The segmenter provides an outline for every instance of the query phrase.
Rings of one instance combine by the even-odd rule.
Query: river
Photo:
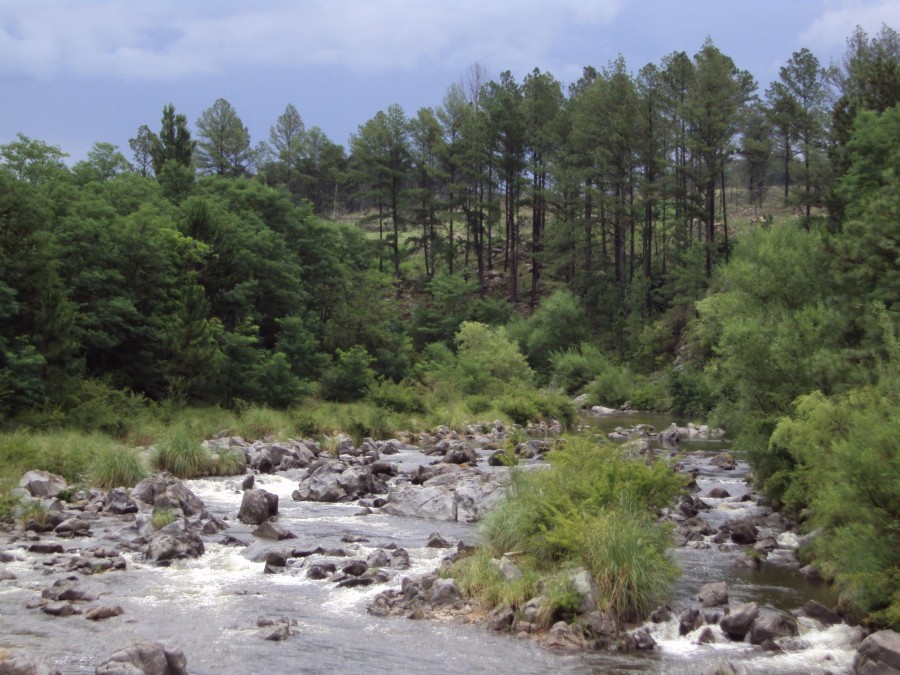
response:
[[[733,643],[720,634],[714,645],[696,645],[697,634],[678,637],[678,619],[649,625],[658,645],[654,652],[636,655],[555,652],[524,639],[490,632],[462,622],[380,618],[369,615],[365,607],[385,586],[337,589],[334,584],[307,579],[302,559],[291,561],[282,574],[263,574],[263,563],[250,561],[244,548],[209,542],[203,557],[159,568],[143,562],[139,553],[127,553],[129,571],[92,575],[83,582],[105,601],[123,606],[124,615],[94,624],[81,616],[55,617],[24,607],[60,575],[25,550],[25,542],[10,542],[3,548],[20,558],[4,566],[19,578],[0,582],[0,650],[23,650],[66,673],[88,673],[114,650],[138,639],[152,639],[183,649],[191,673],[481,673],[612,673],[621,672],[700,673],[718,663],[740,664],[752,672],[808,673],[849,672],[860,631],[841,624],[827,629],[810,619],[799,619],[801,633],[784,653],[769,653],[745,643]],[[425,547],[430,534],[437,531],[447,540],[473,542],[478,536],[473,525],[397,517],[377,512],[361,517],[357,505],[296,502],[290,498],[297,481],[278,475],[257,476],[258,485],[280,496],[279,524],[297,535],[288,548],[344,548],[352,558],[363,558],[374,549],[394,544],[408,550],[413,565],[388,583],[399,585],[402,576],[433,570],[447,550]],[[684,547],[672,552],[684,572],[674,591],[673,606],[686,602],[705,582],[726,580],[733,603],[754,600],[762,606],[794,611],[811,597],[834,605],[828,589],[808,583],[792,568],[766,564],[758,572],[735,565],[737,551]],[[701,515],[714,523],[747,515],[756,503],[736,501],[748,489],[744,481],[747,468],[741,461],[733,472],[717,471],[705,459],[724,446],[720,443],[693,448],[687,460],[704,472],[698,480],[703,494],[716,485],[727,486],[733,497],[710,501],[716,508]],[[229,520],[229,533],[252,541],[251,528],[234,521],[241,499],[240,483],[233,478],[190,480],[187,485],[205,502],[210,513]],[[257,626],[260,619],[291,621],[293,635],[280,642],[263,640],[266,630]],[[118,531],[100,524],[81,546],[112,544]],[[391,461],[422,463],[418,452],[390,456]],[[618,422],[627,426],[637,421],[653,424],[628,416]],[[366,539],[348,544],[341,539]]]

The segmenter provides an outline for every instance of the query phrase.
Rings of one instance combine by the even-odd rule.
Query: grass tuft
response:
[[[109,489],[117,487],[131,487],[147,476],[147,469],[137,452],[122,446],[110,446],[101,450],[92,463],[89,473],[92,484],[103,489]]]

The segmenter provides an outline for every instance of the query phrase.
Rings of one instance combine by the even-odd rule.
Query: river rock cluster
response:
[[[576,621],[554,623],[549,630],[540,630],[544,599],[539,595],[517,609],[502,605],[485,615],[438,571],[410,574],[411,553],[397,544],[380,544],[348,531],[337,545],[310,545],[279,522],[279,497],[258,484],[257,477],[276,472],[296,482],[293,501],[357,505],[360,518],[377,513],[442,522],[476,522],[503,497],[510,477],[504,462],[510,451],[526,464],[539,461],[552,445],[546,438],[528,438],[503,451],[499,447],[507,432],[500,423],[474,425],[465,437],[443,428],[422,439],[420,448],[397,439],[355,443],[344,437],[326,451],[317,441],[247,442],[237,436],[206,441],[210,449],[233,449],[243,454],[249,471],[242,479],[224,481],[224,487],[241,495],[240,507],[231,516],[214,515],[184,481],[164,472],[126,489],[72,491],[62,478],[41,471],[23,475],[18,492],[24,504],[20,525],[0,532],[0,584],[18,582],[6,563],[30,563],[46,578],[23,608],[53,617],[79,617],[92,621],[126,621],[128,613],[93,582],[97,575],[126,573],[134,562],[163,567],[204,555],[209,543],[240,547],[243,557],[259,565],[260,574],[289,574],[343,589],[386,585],[368,604],[369,614],[415,619],[465,617],[487,627],[562,649],[653,650],[656,645],[650,625],[624,625],[601,607],[593,581],[585,570],[572,570],[572,582],[583,598]],[[731,556],[734,565],[756,568],[765,563],[785,566],[813,579],[817,571],[800,567],[795,551],[810,539],[797,534],[797,525],[774,511],[742,480],[710,481],[734,473],[737,463],[728,452],[682,460],[675,468],[692,477],[691,493],[661,516],[673,522],[676,544],[688,550]],[[700,644],[723,641],[745,641],[771,651],[799,648],[798,616],[830,625],[843,621],[836,610],[811,601],[795,613],[777,612],[753,602],[735,602],[726,582],[705,583],[690,601],[659,608],[651,622],[676,624],[678,633]],[[117,651],[96,668],[98,673],[186,673],[185,654],[155,642],[140,641]],[[866,639],[857,659],[857,672],[885,672],[899,653],[895,632],[886,631]],[[625,432],[626,452],[638,460],[655,461],[657,452],[651,443],[671,447],[685,434],[675,426],[660,434],[638,424]],[[21,653],[0,654],[0,673],[54,672]],[[260,638],[273,641],[289,640],[296,628],[290,619],[259,618]],[[422,546],[448,550],[442,567],[467,554],[472,547],[434,532]],[[506,578],[521,575],[513,559],[505,556],[493,562]],[[168,513],[167,524],[153,517],[160,512]],[[706,517],[712,511],[727,513],[725,518]]]

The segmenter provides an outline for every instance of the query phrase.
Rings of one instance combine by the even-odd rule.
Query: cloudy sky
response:
[[[319,125],[333,141],[344,144],[360,124],[395,102],[412,115],[421,107],[439,105],[448,85],[458,80],[473,63],[481,63],[492,78],[509,69],[519,78],[537,66],[567,84],[577,79],[584,65],[602,67],[621,54],[633,71],[676,50],[694,54],[708,36],[741,67],[752,72],[763,90],[794,51],[807,46],[825,63],[840,57],[853,26],[860,25],[873,35],[883,23],[900,30],[900,0],[453,0],[201,0],[0,0],[0,144],[12,140],[17,132],[55,144],[79,160],[96,140],[116,143],[130,156],[127,141],[142,123],[157,131],[163,105],[170,102],[192,122],[219,97],[229,100],[248,127],[255,142],[262,139],[289,102],[296,106],[308,126]]]

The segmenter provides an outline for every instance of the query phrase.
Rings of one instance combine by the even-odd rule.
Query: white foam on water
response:
[[[782,638],[775,641],[786,650],[777,654],[768,653],[746,642],[737,642],[729,639],[718,625],[704,626],[684,636],[678,636],[679,622],[677,618],[658,624],[646,624],[657,643],[657,648],[665,658],[676,660],[721,660],[743,665],[752,672],[777,673],[820,672],[827,670],[834,672],[849,672],[858,646],[863,636],[863,629],[842,624],[824,628],[819,622],[801,617],[799,621],[800,635],[794,638]],[[711,628],[715,637],[715,642],[703,645],[697,642],[704,628]]]

